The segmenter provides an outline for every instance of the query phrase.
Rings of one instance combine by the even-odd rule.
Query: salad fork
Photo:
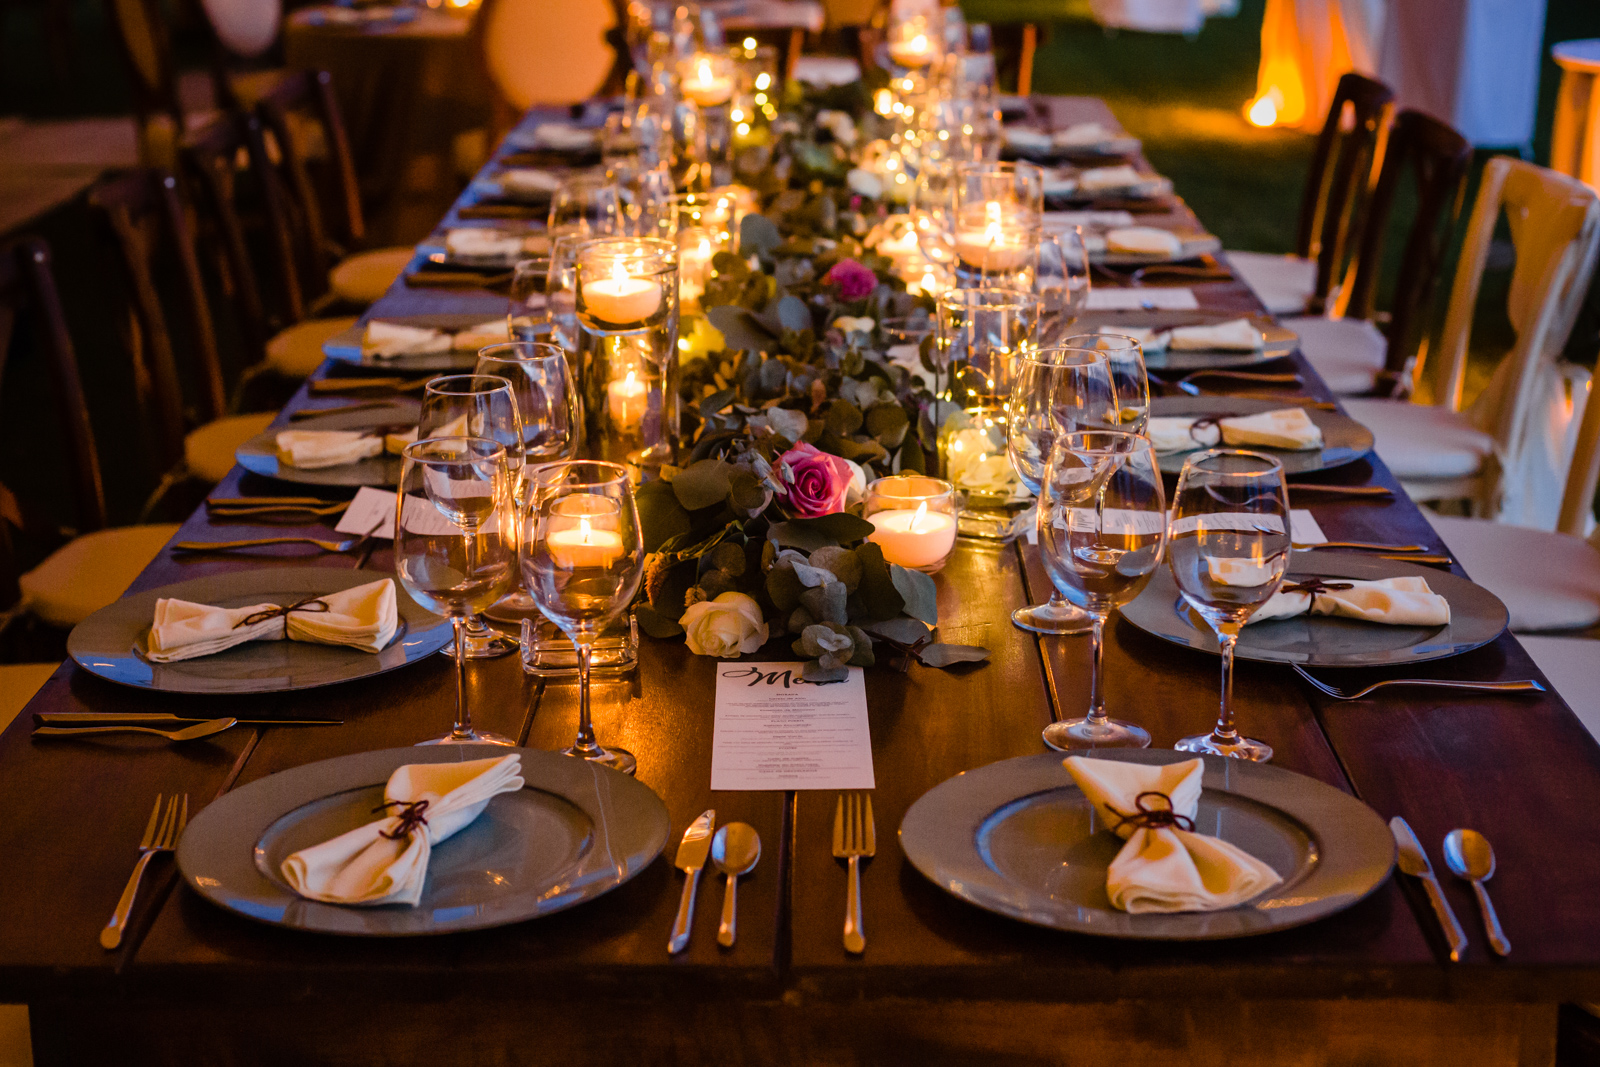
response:
[[[1353,693],[1349,693],[1320,681],[1297,664],[1290,664],[1296,673],[1315,688],[1331,698],[1342,701],[1359,700],[1376,690],[1388,686],[1406,686],[1431,687],[1496,692],[1546,692],[1545,686],[1534,679],[1499,682],[1442,680],[1432,679],[1393,679],[1376,682]]]
[[[186,825],[188,812],[188,796],[175,794],[170,797],[163,814],[162,798],[159,793],[139,848],[140,856],[108,925],[100,932],[100,944],[107,950],[115,949],[120,945],[142,877],[152,857],[158,853],[173,851]]]
[[[875,855],[875,827],[869,794],[855,793],[841,793],[837,802],[833,835],[833,856],[847,859],[850,877],[843,937],[845,949],[859,955],[865,948],[861,909],[860,860]]]

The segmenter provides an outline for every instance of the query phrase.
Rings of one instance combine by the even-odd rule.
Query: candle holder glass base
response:
[[[521,634],[521,664],[525,674],[547,679],[578,679],[578,664],[576,651],[569,637],[552,623],[542,618],[523,620]],[[631,614],[625,623],[620,622],[602,632],[592,647],[591,675],[604,677],[625,675],[637,666],[639,642],[637,620]]]

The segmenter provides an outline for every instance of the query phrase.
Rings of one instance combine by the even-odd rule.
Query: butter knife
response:
[[[207,720],[194,716],[181,716],[164,713],[103,713],[41,712],[33,715],[36,726],[96,726],[110,724],[170,725],[176,727],[193,724]],[[241,719],[236,720],[237,725],[289,726],[294,725],[342,725],[344,721],[335,719]]]
[[[1419,841],[1405,820],[1398,815],[1389,820],[1391,831],[1398,847],[1398,864],[1402,873],[1421,879],[1449,945],[1451,961],[1459,962],[1467,943],[1467,937],[1443,894],[1439,883],[1432,870],[1431,865]]]
[[[676,954],[686,949],[691,934],[693,911],[699,875],[708,858],[715,820],[715,809],[707,809],[685,830],[674,865],[684,871],[686,876],[679,907],[668,945],[669,953]]]

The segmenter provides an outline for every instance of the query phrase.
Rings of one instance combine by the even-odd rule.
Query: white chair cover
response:
[[[243,57],[255,57],[267,51],[276,41],[282,17],[281,0],[202,0],[203,8],[219,39],[230,52]]]
[[[1203,25],[1206,14],[1202,0],[1090,0],[1091,11],[1097,22],[1106,27],[1152,32],[1192,34],[1198,32]]]
[[[520,112],[536,104],[569,104],[589,98],[601,87],[616,57],[604,37],[615,23],[614,10],[609,0],[563,0],[558,4],[542,0],[490,0],[478,16],[486,21],[482,31],[484,55],[490,78],[506,101]]]

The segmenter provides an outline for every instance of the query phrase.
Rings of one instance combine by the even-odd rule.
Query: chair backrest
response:
[[[141,161],[147,165],[169,163],[170,159],[152,158],[170,154],[185,128],[169,31],[158,0],[104,0],[107,13],[130,74],[133,108],[139,122]]]
[[[1593,517],[1596,491],[1600,484],[1600,405],[1591,382],[1562,498],[1557,525],[1558,531],[1583,537]]]
[[[191,231],[175,177],[162,171],[140,170],[103,181],[90,192],[89,201],[103,219],[111,235],[127,291],[130,322],[129,341],[141,406],[149,415],[163,468],[172,469],[184,456],[184,436],[190,421],[186,413],[184,391],[168,320],[157,281],[174,266],[197,383],[195,421],[202,422],[221,416],[228,406],[213,321]]]
[[[1420,333],[1426,331],[1442,262],[1459,217],[1473,152],[1471,144],[1455,129],[1418,111],[1404,110],[1395,119],[1378,179],[1365,213],[1351,284],[1339,297],[1344,317],[1372,320],[1377,313],[1376,299],[1389,220],[1405,172],[1410,169],[1416,194],[1416,213],[1407,233],[1390,316],[1384,332],[1389,341],[1386,374],[1392,384],[1409,381],[1410,365]]]
[[[1317,278],[1311,310],[1320,311],[1345,270],[1350,236],[1358,231],[1363,203],[1383,160],[1385,144],[1394,109],[1394,92],[1381,82],[1352,72],[1341,76],[1323,128],[1318,137],[1302,199],[1297,228],[1296,255],[1317,261]]]
[[[37,238],[25,238],[0,247],[0,372],[3,368],[16,319],[25,308],[32,312],[39,349],[49,361],[62,442],[69,463],[78,531],[87,532],[106,527],[107,511],[100,464],[73,347],[54,280],[49,247]],[[11,497],[4,493],[0,505]],[[0,510],[16,511],[13,505]]]
[[[538,104],[568,104],[588,99],[618,71],[625,71],[629,62],[625,46],[621,47],[619,27],[626,24],[613,0],[564,0],[556,5],[545,0],[484,0],[474,24],[488,76],[503,102],[518,113]]]

